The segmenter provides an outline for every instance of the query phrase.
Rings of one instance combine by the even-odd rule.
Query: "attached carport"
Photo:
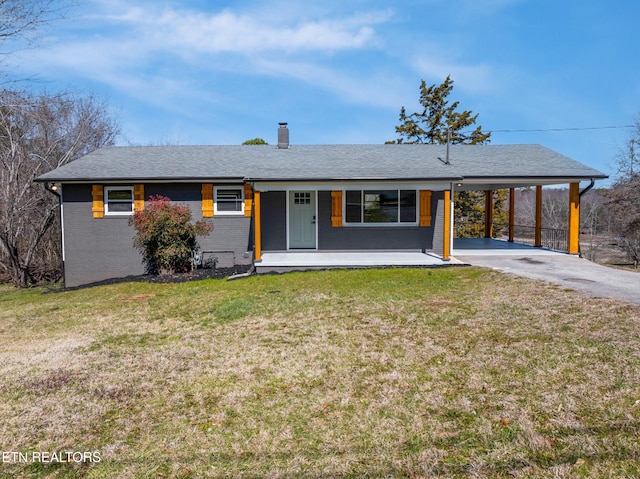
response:
[[[539,248],[543,246],[542,236],[543,228],[543,186],[555,186],[568,185],[568,211],[566,244],[556,248],[571,254],[579,254],[580,214],[580,197],[594,186],[595,178],[589,178],[589,183],[581,190],[580,185],[581,177],[514,178],[479,178],[467,177],[455,185],[455,191],[480,191],[484,196],[484,238],[494,238],[493,223],[493,215],[494,207],[493,202],[494,192],[498,190],[508,190],[508,243],[515,243],[515,226],[516,188],[535,188],[535,214],[533,219],[534,225],[534,247]],[[455,255],[458,247],[455,237],[451,244],[452,249],[451,254]],[[487,243],[487,247],[493,249],[498,245]],[[451,230],[455,232],[453,213]],[[476,249],[483,243],[477,242],[472,248]],[[470,242],[465,245],[470,248]]]

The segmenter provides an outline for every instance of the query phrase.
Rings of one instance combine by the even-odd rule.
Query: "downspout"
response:
[[[62,195],[58,191],[58,186],[54,183],[45,182],[44,184],[46,190],[57,197],[60,215],[60,241],[61,249],[62,271],[62,288],[66,289],[65,267],[65,263],[64,259],[65,255],[64,248],[64,228],[62,208]]]
[[[579,194],[579,198],[580,198],[586,193],[590,190],[592,189],[595,184],[595,180],[593,178],[590,180],[590,184],[582,190]]]
[[[595,183],[595,181],[592,177],[590,180],[590,184],[584,188],[580,193],[579,191],[578,203],[580,206],[582,196],[585,194],[594,187]],[[582,258],[581,245],[579,241],[578,243],[578,254],[580,258]],[[579,233],[578,236],[579,238]]]

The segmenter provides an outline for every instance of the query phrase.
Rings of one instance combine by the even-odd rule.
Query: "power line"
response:
[[[526,132],[550,132],[573,131],[598,130],[609,129],[614,129],[635,128],[637,125],[617,125],[615,126],[587,127],[556,128],[542,129],[513,129],[493,130],[489,130],[490,133],[503,133]]]

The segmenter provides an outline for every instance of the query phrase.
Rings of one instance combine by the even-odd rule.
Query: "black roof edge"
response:
[[[245,178],[241,177],[180,177],[179,178],[171,177],[139,178],[141,177],[129,178],[98,178],[94,177],[88,178],[45,178],[39,177],[32,180],[36,182],[83,183],[132,183],[139,182],[176,183],[186,182],[226,181],[230,182],[234,181],[239,182],[247,181]]]
[[[597,179],[606,179],[610,176],[601,173],[597,175],[524,175],[514,176],[510,175],[496,176],[466,176],[462,178],[463,180],[467,179],[471,180],[472,179],[490,180],[491,179],[580,179],[584,180]]]
[[[332,178],[276,178],[242,177],[212,177],[208,178],[198,177],[152,177],[146,178],[136,177],[128,178],[96,177],[74,178],[46,178],[38,177],[33,180],[34,182],[91,183],[154,182],[162,183],[177,182],[229,181],[248,182],[246,181],[293,182],[343,181],[453,181],[476,180],[507,179],[578,179],[582,180],[599,179],[606,179],[610,176],[603,174],[597,175],[524,175],[514,176],[510,175],[500,176],[458,176],[436,177],[410,177],[406,178],[388,177],[354,177]]]
[[[333,178],[257,178],[249,177],[245,178],[245,181],[256,182],[318,182],[341,181],[459,181],[465,179],[460,176],[454,176],[452,177],[431,177],[427,178],[423,177],[394,178],[388,177],[355,177]]]

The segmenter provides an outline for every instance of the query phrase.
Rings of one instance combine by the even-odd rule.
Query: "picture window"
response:
[[[417,194],[415,190],[346,190],[345,195],[345,224],[417,224]]]

